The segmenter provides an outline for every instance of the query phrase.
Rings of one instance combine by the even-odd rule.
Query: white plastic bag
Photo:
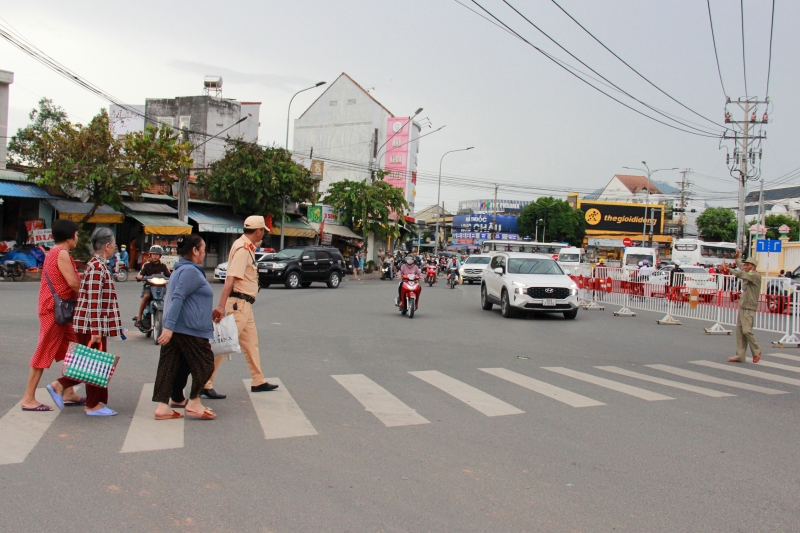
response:
[[[238,339],[238,331],[235,320],[234,315],[227,315],[218,322],[213,324],[214,334],[214,338],[210,340],[212,351],[215,356],[241,352],[241,348]]]

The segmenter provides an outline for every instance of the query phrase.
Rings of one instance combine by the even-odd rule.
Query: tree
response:
[[[28,160],[25,155],[40,151],[34,149],[34,143],[38,140],[43,139],[51,129],[67,121],[67,113],[61,107],[54,104],[52,100],[45,98],[40,98],[38,109],[34,109],[28,114],[31,124],[23,128],[19,129],[15,135],[10,138],[8,145],[9,162],[20,165],[35,165],[36,161]]]
[[[289,152],[279,147],[263,147],[253,143],[248,143],[237,140],[228,140],[225,156],[210,165],[210,172],[198,176],[198,184],[207,188],[210,196],[218,200],[228,202],[236,213],[256,213],[277,216],[281,215],[283,208],[282,198],[287,195],[293,203],[315,200],[315,182],[309,170],[293,161]]]
[[[106,204],[118,209],[122,207],[122,192],[128,192],[134,197],[141,194],[157,178],[170,184],[183,169],[191,166],[190,144],[181,142],[173,130],[164,124],[160,130],[153,126],[147,126],[143,132],[127,133],[123,139],[114,138],[109,128],[108,114],[105,108],[86,125],[72,124],[52,110],[61,109],[46,103],[43,98],[39,111],[30,113],[34,123],[18,132],[12,140],[11,152],[15,160],[26,162],[30,167],[26,172],[29,179],[40,185],[56,188],[71,196],[85,196],[93,204],[81,222],[89,221],[99,206]],[[42,120],[47,113],[51,115],[46,124]]]
[[[719,207],[711,207],[706,209],[696,218],[696,225],[701,236],[705,241],[712,242],[735,242],[737,231],[737,221],[735,213],[730,209]]]
[[[580,246],[585,234],[586,224],[583,212],[573,208],[567,201],[548,197],[541,197],[524,207],[518,219],[519,233],[524,236],[535,236],[538,232],[540,240],[543,234],[548,242],[567,242],[575,246]]]
[[[779,239],[780,235],[779,228],[783,225],[789,226],[790,230],[788,234],[790,241],[797,241],[800,234],[800,222],[785,214],[774,214],[772,215],[767,215],[764,220],[764,223],[767,229],[766,238],[769,239]],[[747,228],[757,223],[757,219],[753,219],[746,224]]]
[[[361,181],[342,180],[331,185],[324,199],[326,204],[342,212],[341,220],[349,223],[354,230],[358,230],[364,238],[365,248],[365,254],[368,233],[372,232],[382,237],[390,237],[397,238],[399,234],[399,220],[401,215],[408,207],[403,190],[393,186],[382,179],[384,174],[380,172],[374,184]],[[393,221],[389,218],[393,212],[397,215]]]

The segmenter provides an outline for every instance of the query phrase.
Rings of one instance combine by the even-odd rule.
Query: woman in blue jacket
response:
[[[201,419],[212,419],[216,417],[212,410],[203,406],[200,400],[200,392],[214,371],[214,359],[209,340],[213,338],[213,291],[201,267],[206,254],[205,243],[199,235],[193,234],[178,239],[178,252],[182,257],[175,265],[167,290],[162,332],[157,340],[161,347],[160,357],[154,386],[153,401],[158,403],[155,413],[156,420],[165,420],[183,418],[182,414],[171,408],[185,408],[186,417]],[[191,373],[192,385],[188,402],[184,396],[183,390]]]

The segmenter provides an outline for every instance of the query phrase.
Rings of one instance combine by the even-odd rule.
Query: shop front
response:
[[[133,224],[126,224],[127,234],[132,237],[128,242],[131,257],[138,266],[149,260],[149,248],[154,245],[159,245],[165,250],[161,260],[170,267],[178,260],[177,247],[177,241],[181,235],[187,235],[192,233],[192,226],[172,217],[129,212],[128,219],[136,222]]]
[[[47,199],[56,199],[45,190],[33,184],[16,182],[18,181],[0,181],[0,242],[5,243],[13,242],[22,245],[32,238],[32,231],[51,227],[53,216],[53,208],[47,203]],[[24,174],[10,171],[1,171],[5,173],[19,175],[24,179]],[[4,248],[12,244],[1,244],[0,248]]]
[[[322,234],[320,240],[320,245],[332,246],[338,249],[342,252],[343,256],[348,255],[355,249],[361,249],[363,246],[363,237],[352,231],[349,227],[336,224],[326,224],[322,230]],[[308,224],[318,233],[321,225],[318,223],[311,222]]]
[[[237,216],[229,208],[217,207],[201,208],[193,207],[188,210],[189,220],[196,226],[196,230],[203,238],[206,243],[206,256],[203,267],[210,268],[215,267],[219,264],[227,261],[230,248],[233,243],[243,232],[243,225],[244,217]]]

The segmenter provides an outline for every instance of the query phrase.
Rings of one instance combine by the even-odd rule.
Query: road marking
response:
[[[366,411],[370,412],[388,427],[428,424],[430,422],[385,389],[363,374],[355,374],[351,375],[335,375],[331,376],[351,394],[364,406]]]
[[[657,364],[644,365],[648,367],[691,379],[718,384],[740,389],[763,393],[768,395],[787,394],[787,391],[778,390],[715,377],[680,368]]]
[[[714,362],[699,360],[701,361],[691,361],[691,363],[708,367],[720,369],[763,379],[800,386],[800,380],[759,371],[735,367],[736,363],[723,364]]]
[[[635,378],[663,385],[693,392],[712,397],[729,397],[735,395],[706,388],[675,381],[660,378],[612,366],[596,366],[596,368],[610,372]]]
[[[582,407],[601,406],[606,404],[556,386],[537,380],[526,375],[521,374],[502,368],[478,368],[480,370],[548,397],[574,407]]]
[[[180,448],[184,448],[184,418],[179,419],[159,421],[155,419],[155,404],[152,400],[154,383],[144,384],[130,427],[120,453],[127,453]]]
[[[762,360],[758,363],[756,363],[759,367],[763,367],[774,368],[794,372],[800,372],[800,367],[792,365],[789,365],[767,361]],[[747,361],[752,364],[752,358],[747,357]]]
[[[778,353],[773,353],[769,354],[765,354],[768,356],[781,358],[794,361],[800,361],[800,356]]]
[[[511,405],[480,390],[437,371],[417,371],[410,374],[438,388],[487,416],[500,416],[525,413],[525,412]]]
[[[281,386],[273,391],[255,393],[250,390],[252,379],[243,380],[263,430],[266,439],[273,439],[317,435],[318,433],[293,398],[279,378],[267,378],[268,382]]]
[[[543,367],[544,369],[570,377],[584,381],[619,392],[637,397],[648,401],[671,400],[674,398],[647,390],[617,382],[589,374],[584,373],[561,367]]]
[[[35,393],[36,400],[41,403],[53,407],[53,411],[45,412],[32,412],[22,411],[22,401],[18,403],[0,419],[0,465],[22,463],[40,440],[60,412],[45,388],[38,388]]]

